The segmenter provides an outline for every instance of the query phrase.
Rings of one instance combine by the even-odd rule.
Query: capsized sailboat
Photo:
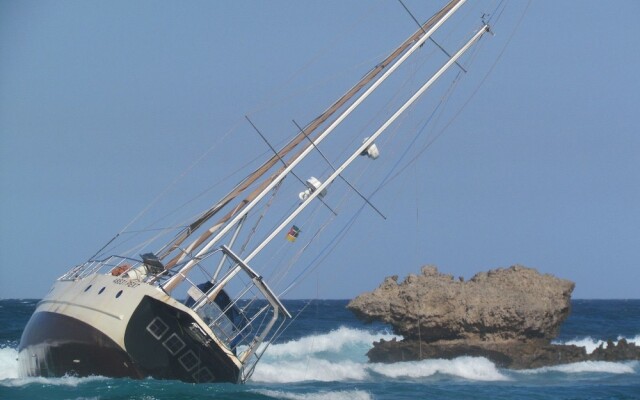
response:
[[[341,149],[331,156],[320,149],[322,142],[392,74],[413,54],[464,4],[465,0],[453,0],[431,18],[326,110],[303,128],[284,146],[246,177],[216,203],[180,229],[165,243],[143,242],[137,254],[110,255],[111,241],[88,261],[75,267],[57,279],[50,291],[38,304],[22,335],[19,347],[19,360],[22,376],[100,375],[111,377],[174,379],[189,382],[246,382],[270,344],[293,318],[280,299],[283,292],[276,293],[264,277],[270,259],[260,256],[273,250],[273,238],[284,237],[294,243],[308,228],[297,223],[314,205],[333,217],[339,217],[327,202],[330,186],[344,180],[346,190],[356,194],[368,205],[375,208],[345,177],[345,171],[358,164],[375,162],[381,153],[376,143],[393,123],[446,71],[490,29],[484,22],[445,63],[376,130],[363,136],[348,150]],[[316,177],[300,178],[312,161],[323,164],[325,173],[316,168]],[[280,195],[286,177],[298,188],[295,196]],[[282,211],[265,227],[265,215],[272,210]],[[282,199],[289,205],[279,209],[272,204]]]

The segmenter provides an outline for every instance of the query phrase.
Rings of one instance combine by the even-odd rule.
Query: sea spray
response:
[[[295,361],[285,361],[278,363],[263,363],[258,366],[251,379],[252,382],[275,383],[290,383],[307,381],[328,382],[353,381],[364,381],[370,377],[366,368],[366,364],[348,361],[336,362],[331,362],[326,360],[311,358],[305,360]]]
[[[0,382],[10,379],[15,379],[19,377],[18,371],[19,371],[17,358],[18,356],[18,352],[16,349],[9,347],[2,347],[0,350]]]
[[[401,337],[390,334],[386,332],[374,333],[359,329],[348,328],[343,326],[328,333],[322,334],[309,335],[298,339],[279,344],[271,344],[267,352],[266,359],[295,359],[313,354],[338,355],[342,358],[353,359],[354,353],[364,355],[368,349],[372,348],[372,343],[381,339],[390,340],[394,338],[401,339]]]
[[[343,327],[325,334],[311,335],[284,343],[272,345],[258,365],[251,380],[255,382],[288,383],[308,381],[329,382],[354,381],[370,381],[372,376],[381,375],[387,378],[423,378],[438,374],[442,374],[477,381],[494,381],[507,380],[508,378],[499,372],[495,365],[485,358],[471,357],[462,357],[452,360],[424,360],[416,362],[403,362],[391,364],[369,364],[364,355],[372,346],[372,342],[381,338],[388,340],[398,336],[387,334],[376,334],[368,331]]]
[[[594,361],[584,361],[576,363],[565,364],[554,366],[544,367],[536,369],[518,371],[519,373],[528,374],[538,374],[554,372],[557,373],[569,374],[590,373],[624,374],[633,374],[638,365],[638,361],[620,362]]]
[[[344,326],[324,334],[317,334],[306,336],[280,344],[272,344],[257,367],[251,379],[254,382],[271,382],[286,383],[306,381],[318,381],[322,382],[355,380],[359,381],[367,379],[369,375],[366,365],[367,360],[366,353],[372,346],[373,341],[382,339],[389,340],[398,337],[385,332],[373,333],[365,330],[350,328]]]
[[[330,391],[306,394],[293,393],[284,391],[264,390],[258,390],[256,392],[275,399],[296,400],[369,400],[373,398],[369,393],[360,390],[342,391]]]
[[[401,362],[390,364],[372,364],[370,368],[373,371],[388,378],[396,379],[407,378],[425,378],[440,374],[476,381],[504,381],[510,379],[499,371],[495,364],[485,358],[479,357],[460,357],[450,360],[437,359],[435,360],[426,360],[406,362]]]
[[[607,341],[600,339],[596,339],[592,337],[584,337],[582,338],[577,338],[569,340],[563,341],[554,340],[552,343],[554,344],[567,345],[574,345],[580,347],[584,347],[587,353],[590,354],[594,352],[598,347],[602,346],[607,347]],[[613,341],[613,344],[617,346],[619,341],[623,339],[630,343],[635,343],[640,345],[640,335],[635,335],[637,336],[631,337],[617,336],[616,340]]]

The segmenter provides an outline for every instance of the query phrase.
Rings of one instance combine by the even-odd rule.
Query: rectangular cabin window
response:
[[[215,376],[207,367],[203,367],[198,370],[193,376],[195,381],[198,382],[208,382],[212,381],[215,377]]]
[[[163,346],[173,355],[175,355],[182,350],[185,346],[185,344],[183,340],[175,333],[173,333],[168,339],[163,342]]]
[[[190,371],[194,369],[199,363],[199,359],[192,350],[190,350],[187,352],[178,359],[180,363],[186,371]]]
[[[155,317],[151,322],[146,328],[147,331],[158,340],[165,334],[168,329],[168,325],[159,317]]]

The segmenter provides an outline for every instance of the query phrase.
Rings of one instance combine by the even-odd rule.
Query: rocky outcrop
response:
[[[528,341],[484,342],[464,341],[453,342],[447,341],[440,341],[429,343],[421,342],[417,340],[387,341],[382,340],[374,345],[367,355],[370,361],[385,363],[426,359],[451,359],[462,356],[484,357],[491,360],[499,367],[515,369],[528,369],[560,364],[577,362],[591,359],[584,348],[573,345],[554,345],[547,342],[538,340]]]
[[[422,267],[422,275],[410,275],[399,285],[396,276],[388,278],[373,292],[361,294],[346,306],[364,321],[379,320],[391,325],[397,333],[408,339],[418,339],[428,342],[439,340],[479,340],[484,341],[538,339],[551,339],[555,337],[560,326],[570,312],[570,299],[574,283],[547,275],[541,275],[536,270],[519,266],[479,273],[469,281],[455,280],[452,276],[439,273],[434,266]]]
[[[421,275],[410,275],[400,284],[397,276],[389,277],[373,292],[361,294],[346,306],[364,321],[381,321],[391,325],[396,333],[405,337],[400,341],[377,341],[367,355],[372,362],[391,362],[435,358],[453,358],[464,355],[482,356],[492,360],[499,366],[518,369],[538,367],[585,360],[640,359],[640,348],[622,341],[616,346],[612,343],[588,355],[583,347],[551,344],[551,339],[555,338],[562,323],[569,315],[571,294],[574,288],[573,282],[538,273],[535,269],[518,266],[479,273],[467,282],[438,272],[434,266],[425,266]]]

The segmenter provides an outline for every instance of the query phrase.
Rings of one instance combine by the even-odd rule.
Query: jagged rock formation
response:
[[[490,359],[501,367],[518,368],[535,368],[543,366],[587,360],[640,359],[640,348],[625,342],[599,349],[589,356],[583,347],[550,344],[562,324],[569,314],[571,294],[574,288],[573,282],[538,273],[535,269],[518,266],[479,273],[467,282],[438,272],[434,266],[422,267],[422,275],[409,275],[400,285],[397,276],[389,277],[373,292],[361,294],[346,306],[361,319],[367,321],[377,320],[390,324],[396,333],[405,337],[402,341],[377,341],[367,355],[372,362],[390,362],[434,358],[453,358],[463,355],[482,356]]]

